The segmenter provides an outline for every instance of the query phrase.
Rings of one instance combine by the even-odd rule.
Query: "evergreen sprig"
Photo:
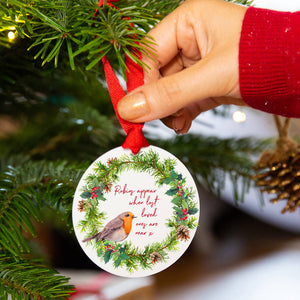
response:
[[[32,259],[21,259],[17,260],[9,254],[1,252],[0,257],[0,298],[4,300],[9,299],[24,300],[28,299],[29,300],[33,299],[37,300],[44,299],[64,299],[68,298],[75,288],[68,284],[68,278],[60,275],[55,271],[45,266],[40,260]]]
[[[86,71],[96,66],[104,55],[111,55],[117,60],[124,77],[126,68],[124,60],[124,54],[128,55],[133,61],[142,66],[147,68],[135,53],[138,49],[143,55],[149,55],[149,51],[153,42],[147,34],[150,28],[166,15],[175,9],[182,1],[178,0],[172,1],[165,1],[143,0],[139,1],[127,0],[120,1],[119,5],[120,9],[106,5],[99,9],[97,1],[83,0],[78,1],[72,0],[34,0],[30,1],[10,0],[0,0],[0,34],[0,44],[7,47],[11,44],[5,35],[11,30],[15,30],[20,37],[32,41],[27,50],[37,49],[32,56],[36,59],[40,59],[42,66],[53,61],[56,68],[59,60],[68,57],[70,67],[73,71],[77,63],[76,59],[78,55],[85,53]],[[231,2],[250,5],[252,1],[246,0],[232,0]],[[96,9],[98,13],[94,15]]]
[[[81,0],[82,1],[68,0],[55,0],[51,1],[43,0],[25,1],[9,0],[11,1],[0,0],[0,8],[4,8],[1,13],[2,17],[2,21],[0,21],[0,32],[7,34],[8,30],[15,30],[21,38],[30,38],[32,44],[27,48],[30,50],[36,48],[34,59],[40,59],[42,66],[53,61],[56,68],[57,67],[59,59],[63,59],[64,53],[68,58],[70,67],[74,71],[77,56],[84,53],[87,60],[86,70],[93,68],[101,59],[105,55],[112,53],[117,60],[124,77],[126,68],[124,60],[124,54],[126,54],[138,64],[143,66],[141,60],[134,54],[137,50],[146,55],[145,44],[151,48],[151,38],[145,39],[146,33],[158,20],[154,18],[153,13],[148,9],[143,7],[131,6],[124,7],[120,10],[107,5],[99,8],[97,1]],[[9,41],[2,36],[3,43],[8,47]],[[96,9],[98,13],[94,15]]]
[[[169,151],[184,162],[188,167],[190,171],[198,181],[201,184],[205,186],[214,193],[220,196],[226,184],[227,180],[232,184],[234,198],[237,204],[244,201],[244,197],[253,182],[250,180],[253,173],[253,162],[252,158],[258,155],[270,144],[270,140],[262,140],[251,138],[230,138],[222,139],[218,137],[188,134],[190,135],[177,136],[174,140],[157,141],[157,145]]]
[[[104,148],[105,150],[111,147],[112,143],[118,136],[116,127],[113,121],[105,115],[100,113],[98,109],[77,101],[71,97],[65,99],[72,103],[66,103],[62,108],[49,104],[46,111],[40,111],[40,105],[33,105],[28,107],[24,107],[23,110],[17,113],[18,118],[23,119],[23,127],[15,134],[6,139],[0,140],[1,154],[4,155],[6,151],[17,154],[21,151],[33,158],[48,157],[55,160],[57,156],[56,150],[61,147],[61,153],[68,157],[68,154],[74,154],[74,148],[81,149],[73,160],[83,160],[93,159],[96,151],[100,151]],[[25,120],[27,113],[26,109],[30,110],[30,120]]]
[[[108,165],[102,164],[101,162],[97,163],[96,171],[99,181],[106,177],[109,174],[108,178],[115,179],[116,174],[129,170],[148,173],[156,179],[158,180],[162,180],[162,178],[166,178],[174,168],[176,160],[169,158],[161,162],[158,153],[154,151],[150,151],[147,153],[140,153],[137,155],[123,155],[120,159],[116,159],[112,158],[108,163]]]
[[[30,253],[30,248],[28,244],[28,240],[24,237],[24,232],[29,236],[36,237],[36,232],[33,223],[34,220],[42,222],[41,211],[42,207],[48,207],[62,213],[63,217],[70,226],[71,222],[71,213],[73,194],[83,171],[79,165],[68,165],[65,161],[57,162],[38,161],[34,163],[23,158],[23,160],[18,166],[7,165],[0,175],[0,271],[1,292],[6,298],[9,293],[16,299],[51,299],[52,296],[58,299],[70,294],[70,286],[66,285],[67,280],[60,276],[54,276],[55,273],[49,269],[33,261],[25,259],[24,255]],[[5,162],[0,164],[4,166]],[[15,160],[20,162],[20,159]]]
[[[178,7],[181,2],[182,4],[182,0],[167,0],[163,1],[151,0],[138,0],[140,1],[132,0],[127,0],[125,1],[120,1],[119,6],[122,10],[123,7],[130,6],[134,6],[143,7],[149,9],[152,13],[152,15],[159,19],[163,18],[165,16],[171,12]]]

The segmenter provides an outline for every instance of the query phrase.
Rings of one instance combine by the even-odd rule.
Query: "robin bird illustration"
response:
[[[101,240],[106,240],[114,242],[118,242],[122,241],[127,238],[132,228],[132,222],[134,218],[136,218],[132,212],[127,211],[120,214],[116,217],[107,223],[103,230],[100,232],[94,235],[83,240],[82,242],[86,242],[96,238],[96,242],[100,241]]]

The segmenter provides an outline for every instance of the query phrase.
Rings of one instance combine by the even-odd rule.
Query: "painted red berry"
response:
[[[183,215],[187,215],[187,213],[188,215],[187,208],[183,209],[182,210]]]

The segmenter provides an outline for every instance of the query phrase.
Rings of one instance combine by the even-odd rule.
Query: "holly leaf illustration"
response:
[[[173,180],[177,178],[177,174],[173,169],[171,172],[171,177]]]
[[[176,205],[179,205],[182,199],[180,198],[182,197],[177,197],[173,198],[171,202]]]
[[[182,213],[182,208],[178,207],[177,207],[173,210],[175,210],[176,214],[177,223],[180,219],[181,218],[185,217],[184,216],[183,211]]]
[[[85,191],[87,192],[83,192],[80,196],[81,198],[86,199],[90,198],[92,194],[91,192]]]
[[[126,247],[124,246],[119,248],[119,252],[122,254],[123,253],[125,253]]]
[[[181,181],[183,177],[182,178],[182,174],[178,174],[177,176],[177,180],[180,181]]]
[[[97,195],[98,196],[102,195],[102,193],[100,189],[98,189],[94,191]]]
[[[164,184],[169,184],[173,179],[169,177],[168,178],[164,178],[162,182]]]
[[[98,196],[100,200],[105,201],[106,201],[106,198],[102,195],[104,194],[101,194]]]
[[[128,260],[129,257],[124,253],[122,253],[121,255],[120,253],[120,258],[123,260]]]
[[[195,207],[192,208],[191,207],[188,211],[188,214],[191,215],[193,215],[197,213],[198,211],[199,210]]]
[[[171,188],[173,189],[169,189],[165,194],[171,196],[175,195],[177,193],[178,189],[179,188]]]
[[[93,178],[92,183],[93,186],[99,186],[99,182],[97,178]]]
[[[110,258],[111,258],[112,250],[110,250],[106,252],[104,256],[104,260],[105,264],[109,262]]]

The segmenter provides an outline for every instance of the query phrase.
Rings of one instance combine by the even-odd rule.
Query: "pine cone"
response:
[[[113,158],[109,158],[107,161],[107,163],[108,165],[113,163],[113,162],[117,160],[117,158],[115,157]]]
[[[270,160],[269,162],[265,159],[258,162],[254,168],[259,172],[251,178],[256,182],[256,186],[261,187],[261,192],[266,192],[270,194],[276,194],[276,197],[270,200],[272,203],[276,203],[281,200],[286,200],[287,204],[282,211],[282,213],[288,212],[294,212],[300,205],[300,148],[296,148],[293,152],[286,155],[279,157],[278,155],[277,160]]]
[[[86,201],[84,200],[80,200],[78,204],[78,210],[81,212],[85,210]]]
[[[105,184],[103,188],[103,191],[106,192],[110,192],[111,190],[112,184],[110,183],[106,184]]]
[[[184,225],[179,225],[176,232],[177,239],[182,241],[186,241],[191,238],[190,237],[189,234],[190,232],[188,227]]]
[[[158,252],[154,251],[154,252],[150,254],[150,258],[153,264],[160,262],[162,259],[162,257]]]

